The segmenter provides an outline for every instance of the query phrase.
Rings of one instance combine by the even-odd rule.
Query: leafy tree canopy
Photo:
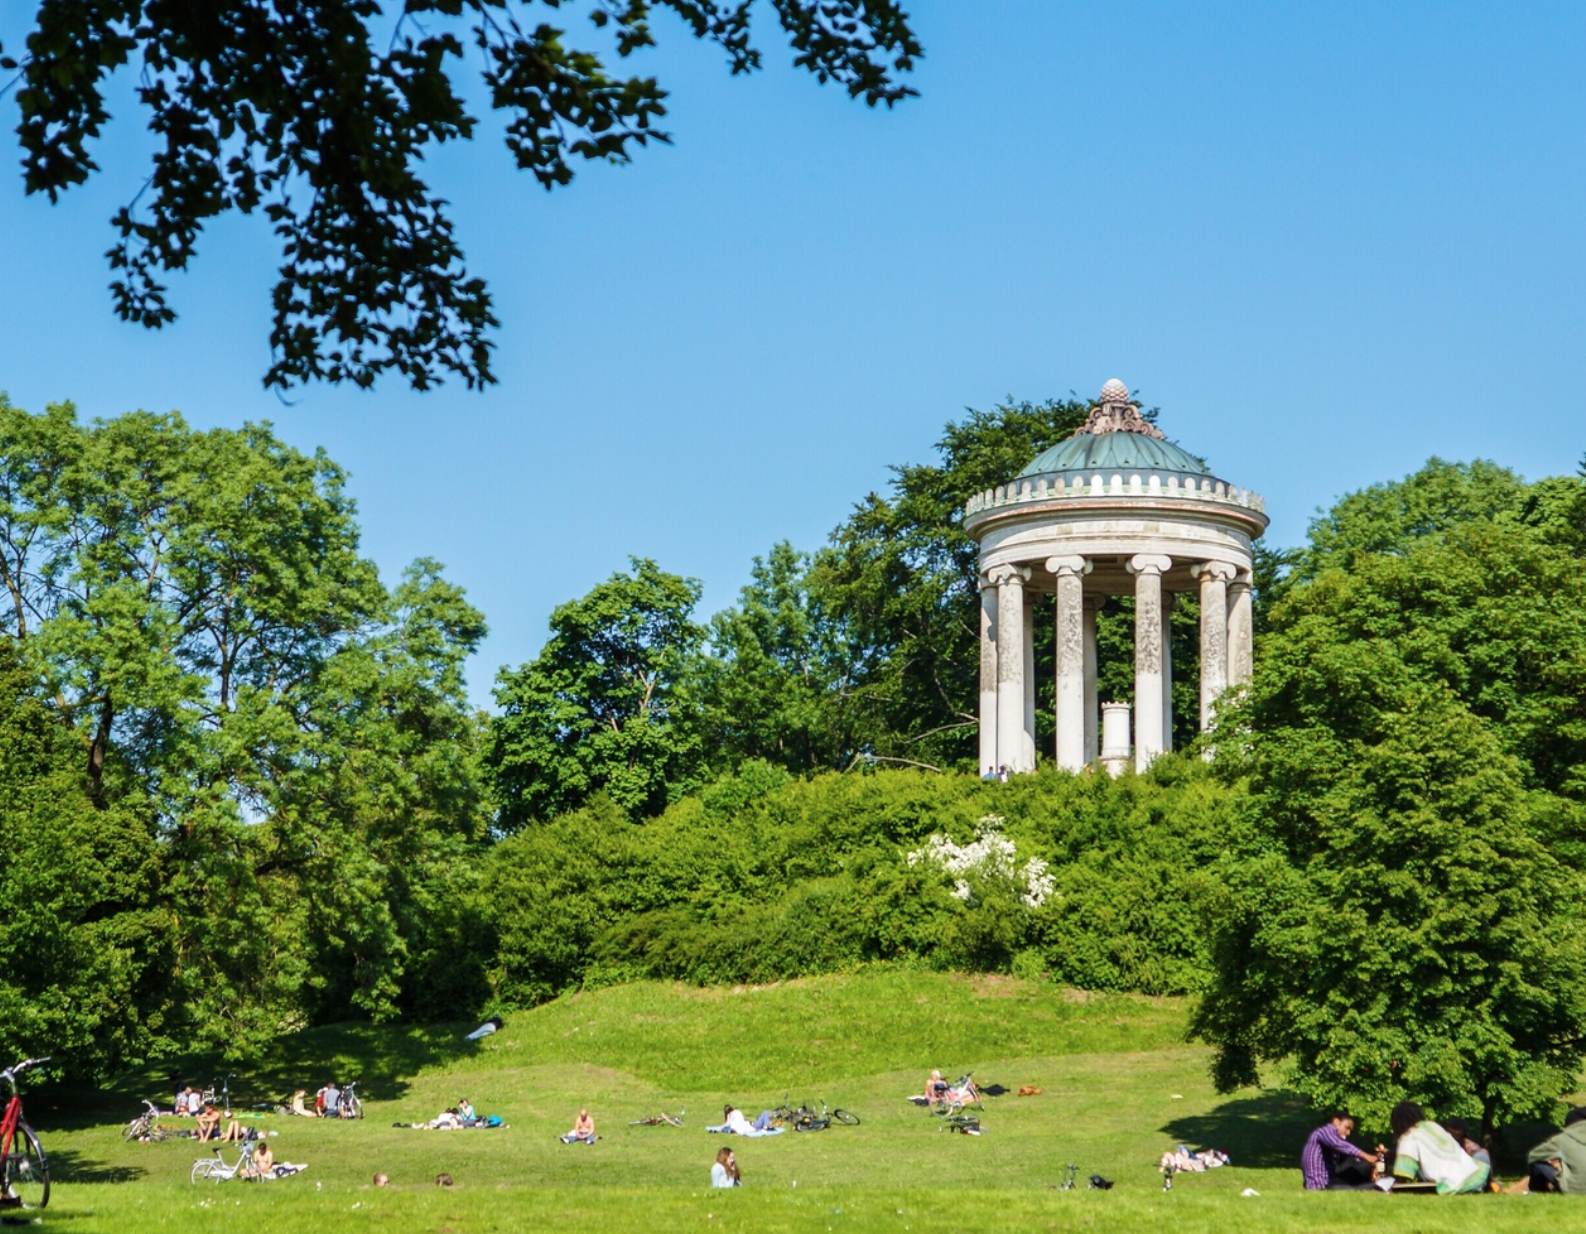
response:
[[[1223,722],[1240,739],[1219,741],[1218,768],[1249,787],[1247,804],[1236,812],[1213,919],[1214,982],[1200,1009],[1196,1031],[1219,1048],[1215,1076],[1224,1087],[1251,1081],[1261,1061],[1290,1060],[1290,1081],[1319,1105],[1346,1104],[1381,1127],[1391,1103],[1406,1096],[1483,1119],[1550,1115],[1586,1055],[1586,951],[1581,947],[1580,888],[1586,857],[1586,597],[1581,580],[1577,510],[1586,486],[1570,476],[1528,485],[1491,464],[1457,466],[1435,461],[1405,481],[1346,496],[1314,525],[1312,541],[1271,609],[1253,684]]]
[[[685,684],[705,634],[691,617],[701,591],[699,581],[665,573],[651,560],[634,558],[629,573],[617,573],[581,598],[559,606],[550,616],[551,637],[533,662],[499,673],[495,695],[501,710],[493,726],[489,759],[498,786],[500,826],[509,830],[571,810],[602,789],[632,816],[657,813],[673,794],[687,790],[702,763],[696,701]]]
[[[485,281],[469,271],[445,201],[421,174],[421,161],[434,145],[473,138],[476,126],[454,78],[473,43],[491,107],[505,115],[507,149],[547,190],[568,183],[582,161],[628,162],[637,147],[665,140],[666,93],[652,77],[614,73],[608,65],[655,44],[654,11],[669,10],[697,38],[717,44],[734,74],[754,71],[763,59],[751,36],[752,0],[303,0],[288,4],[225,0],[183,5],[155,0],[40,0],[23,50],[0,48],[0,69],[17,70],[24,186],[53,200],[98,170],[91,148],[109,120],[107,79],[128,66],[136,71],[135,92],[157,142],[148,181],[111,220],[118,239],[109,252],[114,309],[122,319],[155,329],[175,319],[164,278],[194,260],[205,224],[231,211],[265,214],[283,256],[272,300],[270,387],[320,380],[368,386],[393,369],[420,391],[452,374],[473,388],[492,382],[490,333],[497,323]],[[770,0],[800,67],[871,105],[893,104],[915,92],[900,82],[922,51],[898,0]],[[582,8],[606,48],[588,51],[549,18]]]

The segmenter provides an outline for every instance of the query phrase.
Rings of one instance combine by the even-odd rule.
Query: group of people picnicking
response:
[[[1440,1194],[1473,1194],[1499,1189],[1493,1179],[1490,1149],[1471,1137],[1469,1125],[1457,1117],[1434,1121],[1417,1102],[1402,1101],[1393,1108],[1389,1119],[1395,1141],[1392,1151],[1380,1144],[1368,1151],[1350,1143],[1356,1120],[1345,1110],[1336,1111],[1306,1139],[1301,1155],[1302,1185],[1309,1190],[1389,1190],[1404,1184],[1423,1184]],[[1561,1131],[1533,1147],[1527,1155],[1527,1175],[1503,1190],[1509,1193],[1544,1192],[1586,1194],[1586,1106],[1571,1110]]]
[[[306,1088],[298,1088],[291,1094],[286,1113],[297,1116],[339,1118],[352,1116],[352,1106],[344,1099],[344,1090],[331,1079],[315,1093],[311,1109]]]

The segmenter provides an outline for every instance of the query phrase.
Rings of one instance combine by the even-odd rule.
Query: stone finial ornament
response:
[[[1137,406],[1131,401],[1127,385],[1116,377],[1106,381],[1101,389],[1097,404],[1092,407],[1085,423],[1075,432],[1074,436],[1085,434],[1097,435],[1115,432],[1135,433],[1157,439],[1164,439],[1164,433],[1142,417]]]

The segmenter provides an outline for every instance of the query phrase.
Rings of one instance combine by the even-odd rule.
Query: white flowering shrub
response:
[[[922,847],[905,854],[910,867],[924,863],[936,866],[954,880],[952,895],[968,903],[973,895],[970,877],[1000,881],[1013,886],[1023,904],[1032,909],[1041,907],[1054,890],[1055,882],[1046,862],[1036,856],[1019,865],[1015,843],[1001,833],[1002,816],[986,815],[978,821],[976,839],[965,845],[959,845],[941,833],[933,833]]]

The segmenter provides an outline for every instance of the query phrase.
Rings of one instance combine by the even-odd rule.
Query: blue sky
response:
[[[0,388],[24,408],[70,398],[86,416],[177,408],[199,426],[267,419],[303,449],[321,445],[351,472],[368,550],[389,580],[414,556],[437,556],[491,622],[470,683],[483,704],[496,669],[536,653],[551,609],[643,554],[705,583],[704,614],[731,603],[755,555],[782,538],[813,549],[894,463],[928,460],[942,425],[966,406],[1095,390],[1117,375],[1162,409],[1161,427],[1228,478],[1266,494],[1273,544],[1298,542],[1312,513],[1344,491],[1403,475],[1430,456],[1494,459],[1532,477],[1573,469],[1586,449],[1586,12],[1577,3],[1325,5],[918,1],[910,6],[927,51],[914,80],[923,97],[876,113],[792,70],[773,22],[761,21],[767,71],[730,79],[719,55],[660,17],[661,48],[637,61],[670,88],[674,147],[649,149],[629,167],[593,166],[551,196],[514,170],[494,135],[432,158],[433,184],[452,200],[471,266],[491,278],[501,319],[496,386],[487,392],[305,389],[287,406],[261,387],[275,251],[262,219],[233,219],[211,229],[194,270],[172,284],[180,322],[157,335],[115,321],[105,289],[109,214],[138,189],[146,138],[122,88],[96,179],[53,208],[1,180]],[[5,14],[0,39],[13,46],[22,17]]]

